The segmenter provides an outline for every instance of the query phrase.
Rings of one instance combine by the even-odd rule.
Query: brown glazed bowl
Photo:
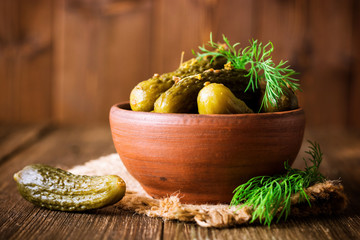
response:
[[[162,198],[178,192],[181,202],[194,204],[207,203],[227,203],[231,201],[234,189],[254,176],[278,174],[284,171],[284,160],[292,164],[298,153],[302,142],[305,123],[304,112],[301,108],[290,111],[272,113],[204,115],[194,114],[171,114],[131,111],[128,103],[123,103],[112,106],[110,113],[110,124],[114,144],[119,155],[127,169],[140,183],[146,192],[155,198]]]

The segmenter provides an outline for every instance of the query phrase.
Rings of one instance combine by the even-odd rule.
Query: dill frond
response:
[[[260,81],[264,80],[266,81],[266,85],[264,97],[262,101],[260,109],[265,105],[267,108],[269,103],[273,106],[277,105],[277,99],[284,94],[282,87],[290,87],[293,91],[300,90],[300,85],[293,76],[297,74],[288,64],[286,67],[287,61],[281,61],[277,66],[273,61],[271,55],[274,49],[273,43],[269,42],[268,44],[264,45],[256,40],[250,41],[250,46],[243,48],[236,49],[240,43],[230,44],[229,40],[223,35],[224,44],[215,43],[212,38],[212,33],[210,33],[210,39],[207,46],[213,49],[209,51],[204,45],[199,47],[200,53],[195,53],[193,50],[193,54],[199,58],[202,58],[206,56],[213,56],[212,61],[217,57],[221,56],[226,58],[234,68],[248,70],[249,83],[245,91],[249,91],[250,87],[253,91],[260,86]]]
[[[239,209],[243,207],[248,206],[253,209],[251,222],[258,220],[259,222],[269,226],[275,217],[277,218],[277,222],[282,218],[286,219],[290,213],[291,201],[291,196],[296,193],[298,193],[301,201],[306,201],[310,205],[309,198],[305,192],[306,188],[316,183],[324,181],[325,177],[318,171],[322,160],[322,153],[319,144],[315,142],[307,141],[310,143],[309,150],[305,152],[309,155],[309,158],[303,159],[305,162],[305,170],[301,170],[292,168],[285,161],[284,166],[286,170],[286,174],[282,175],[268,176],[260,176],[252,178],[247,182],[237,187],[234,191],[234,195],[230,205],[235,206],[239,206]],[[309,161],[312,165],[308,165]]]

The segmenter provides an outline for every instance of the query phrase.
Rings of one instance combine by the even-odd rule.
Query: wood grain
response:
[[[352,6],[353,8],[353,27],[352,31],[353,33],[352,46],[352,51],[353,51],[351,68],[352,70],[350,74],[351,78],[350,79],[350,86],[348,86],[349,94],[350,98],[348,100],[348,110],[349,108],[348,124],[354,129],[360,129],[360,95],[357,91],[357,89],[360,89],[360,47],[358,43],[360,42],[360,32],[358,29],[360,25],[360,14],[358,14],[360,11],[360,4],[358,1],[354,1]]]
[[[133,3],[136,7],[126,7],[126,11],[118,11],[119,5],[114,1],[99,2],[97,6],[82,0],[77,4],[71,1],[63,1],[59,6],[56,31],[60,40],[56,41],[56,52],[61,55],[56,60],[58,65],[56,71],[54,114],[57,122],[82,123],[106,122],[111,105],[119,101],[128,99],[131,90],[135,84],[149,76],[150,48],[150,1],[138,1]]]
[[[153,16],[153,22],[154,22],[152,38],[152,47],[151,56],[152,54],[151,69],[153,73],[161,73],[173,71],[179,66],[181,58],[182,51],[184,51],[184,61],[192,57],[191,49],[195,49],[204,39],[202,39],[206,30],[207,25],[205,21],[208,8],[204,8],[204,1],[193,1],[189,0],[179,1],[172,1],[160,0],[158,1],[154,1]]]
[[[352,53],[351,38],[352,40],[353,14],[345,14],[351,12],[352,6],[351,2],[341,3],[335,1],[325,5],[324,6],[322,1],[309,1],[308,14],[307,34],[309,35],[311,53],[307,67],[308,71],[304,71],[302,80],[304,93],[304,104],[307,110],[313,114],[308,115],[308,121],[314,125],[320,126],[323,125],[346,125],[348,107],[348,103],[346,99],[348,95],[348,89],[350,81],[350,64]],[[328,106],[327,111],[322,112],[318,112],[322,106]],[[329,119],[325,123],[323,119]],[[320,97],[320,92],[323,92]]]
[[[216,5],[212,7],[212,15],[208,17],[212,20],[212,24],[210,30],[213,33],[214,41],[222,42],[222,34],[228,37],[231,41],[231,43],[240,42],[242,47],[243,47],[248,43],[250,39],[254,38],[254,32],[256,20],[256,17],[254,17],[255,5],[256,1],[250,0],[220,0],[222,1],[216,1]],[[204,31],[202,41],[197,45],[201,45],[209,40],[209,32]],[[229,14],[234,11],[236,8],[236,14]]]
[[[52,129],[50,125],[44,124],[45,125],[20,126],[22,127],[16,126],[10,126],[4,131],[0,135],[0,163],[5,160],[12,157],[17,152],[21,151],[30,146],[45,135]]]
[[[250,39],[255,38],[265,42],[271,41],[275,44],[274,60],[287,59],[294,68],[301,73],[299,77],[303,91],[298,94],[300,105],[305,109],[308,126],[339,126],[360,129],[360,80],[359,75],[360,54],[358,45],[360,20],[359,15],[360,5],[357,0],[346,0],[342,1],[330,0],[324,6],[323,1],[298,0],[290,1],[268,0],[185,0],[181,1],[149,0],[126,1],[120,0],[61,0],[47,1],[5,0],[0,3],[1,19],[0,28],[0,122],[34,123],[51,121],[62,124],[70,123],[77,124],[106,123],[110,105],[129,99],[130,90],[140,81],[147,79],[154,73],[161,73],[174,70],[179,65],[182,51],[186,51],[184,60],[193,57],[191,51],[209,40],[209,32],[213,32],[214,40],[219,42],[223,33],[234,42],[241,42],[244,47]]]
[[[114,206],[98,210],[91,211],[87,213],[67,213],[52,211],[35,207],[21,198],[16,189],[15,183],[12,179],[12,175],[26,165],[33,163],[43,163],[64,168],[65,169],[77,164],[82,163],[90,159],[115,152],[108,127],[93,127],[85,129],[66,129],[56,130],[49,135],[45,136],[38,140],[38,144],[32,146],[14,155],[9,159],[1,164],[0,171],[0,239],[75,239],[160,239],[162,228],[162,220],[154,218],[148,218],[144,216],[125,211]],[[35,127],[32,131],[36,131]]]
[[[290,218],[287,222],[282,222],[272,226],[271,228],[259,225],[251,225],[238,228],[223,229],[207,228],[200,228],[194,224],[189,223],[167,222],[164,223],[164,239],[231,239],[284,239],[288,240],[295,239],[307,239],[311,240],[326,239],[353,239],[360,235],[358,228],[360,225],[360,220],[359,216],[352,217],[336,216],[330,219],[327,217],[316,217],[301,219],[294,219]]]
[[[0,53],[0,121],[24,123],[25,122],[38,122],[42,123],[51,120],[51,89],[52,71],[53,61],[52,42],[53,38],[52,31],[52,1],[38,0],[30,2],[22,0],[12,1],[2,1],[0,9],[1,13]]]
[[[259,225],[251,225],[225,229],[214,229],[202,228],[192,223],[185,223],[174,221],[163,221],[157,218],[151,218],[123,210],[113,206],[84,213],[68,213],[52,211],[36,207],[25,201],[18,193],[11,175],[26,165],[37,162],[45,163],[60,167],[67,168],[83,163],[91,159],[114,152],[109,127],[81,127],[80,128],[68,127],[57,128],[45,135],[40,136],[31,146],[22,149],[13,154],[5,161],[0,164],[0,239],[145,239],[290,239],[360,239],[360,197],[358,193],[358,187],[360,183],[360,160],[360,136],[353,132],[349,132],[339,129],[310,129],[306,132],[305,139],[315,140],[319,142],[324,153],[324,159],[321,170],[325,174],[332,179],[341,178],[350,199],[348,210],[342,214],[333,216],[323,216],[304,218],[291,218],[287,221],[272,225],[271,228]],[[9,140],[15,137],[20,130],[10,132],[0,127],[3,139],[0,143],[0,147]],[[295,163],[296,168],[304,165],[300,159],[306,155],[302,152],[307,149],[307,145],[304,141],[302,149]],[[34,126],[32,130],[28,126],[24,131],[37,132],[38,127]]]

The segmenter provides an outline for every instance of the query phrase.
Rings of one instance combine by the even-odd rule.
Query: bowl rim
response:
[[[291,115],[304,114],[304,110],[300,107],[296,109],[292,110],[276,112],[258,113],[252,113],[230,114],[209,114],[187,113],[159,113],[151,112],[135,111],[131,110],[129,101],[125,101],[114,104],[111,108],[110,115],[113,111],[122,112],[126,114],[130,114],[133,116],[137,115],[140,116],[148,116],[159,117],[163,116],[169,118],[207,118],[258,118],[256,117],[262,118],[273,117],[277,118],[283,116]]]

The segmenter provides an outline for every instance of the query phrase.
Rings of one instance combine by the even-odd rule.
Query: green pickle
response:
[[[203,74],[197,74],[199,75],[187,77],[182,79],[161,95],[156,101],[154,105],[154,112],[161,113],[197,113],[196,106],[196,96],[203,86],[204,82],[201,78]]]
[[[227,69],[216,70],[210,69],[199,74],[186,77],[177,82],[157,99],[154,105],[154,112],[163,113],[198,113],[197,104],[197,97],[199,92],[204,86],[204,82],[217,83],[221,83],[228,87],[235,96],[245,102],[247,106],[255,112],[259,109],[259,104],[258,100],[261,95],[260,89],[251,90],[245,91],[249,81],[248,77],[246,77],[247,71],[243,70]]]
[[[235,97],[231,90],[222,84],[216,83],[211,83],[202,88],[199,93],[197,99],[198,108],[199,114],[229,114],[250,113],[254,112],[241,100]]]
[[[40,164],[26,166],[26,167],[14,175],[14,179],[17,183],[18,189],[21,195],[27,200],[35,205],[53,210],[66,211],[82,211],[99,208],[116,203],[122,199],[125,194],[126,188],[125,182],[119,177],[114,175],[102,176],[95,176],[75,175],[69,172],[56,168]]]
[[[130,106],[133,111],[142,111],[149,112],[154,109],[154,104],[158,97],[164,92],[171,88],[175,82],[176,78],[181,78],[199,73],[211,68],[216,69],[224,68],[223,67],[226,62],[225,58],[219,57],[211,61],[211,57],[200,59],[193,58],[181,64],[179,68],[173,72],[162,74],[163,75],[156,74],[151,78],[147,80],[141,82],[131,91],[130,98]]]
[[[284,86],[282,88],[283,94],[271,102],[268,99],[267,106],[265,104],[261,110],[263,112],[275,112],[293,110],[298,108],[298,101],[297,97],[293,91],[289,88],[288,88]],[[262,95],[261,100],[264,99]]]
[[[143,81],[136,85],[134,89],[131,91],[130,98],[130,106],[133,111],[141,111],[148,112],[152,111],[154,107],[154,103],[159,96],[173,85],[174,81],[171,79],[174,74],[168,73],[161,75],[156,74],[151,78],[145,81]]]

